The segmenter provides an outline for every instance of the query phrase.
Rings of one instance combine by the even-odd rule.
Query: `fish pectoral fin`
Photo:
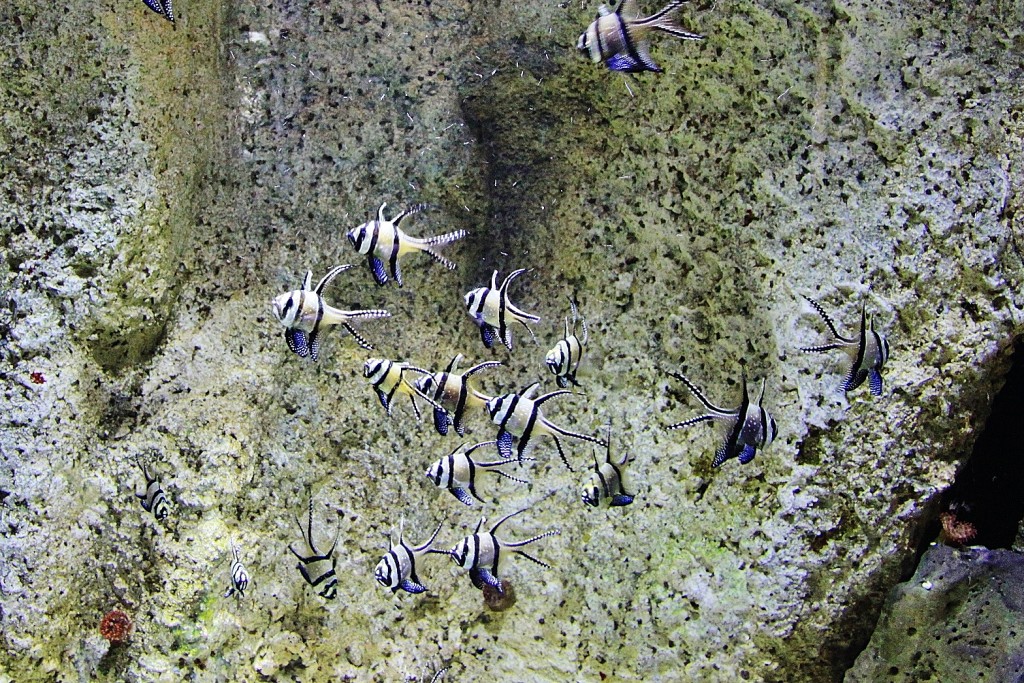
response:
[[[418,594],[426,591],[426,587],[421,584],[406,577],[399,585],[399,587],[409,593]]]
[[[450,489],[452,494],[462,503],[468,506],[473,506],[473,502],[472,498],[465,489],[458,487]]]

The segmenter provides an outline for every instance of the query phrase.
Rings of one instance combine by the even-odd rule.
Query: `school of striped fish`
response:
[[[583,402],[586,395],[568,389],[581,387],[578,374],[590,341],[590,330],[575,298],[570,297],[560,339],[536,362],[538,376],[553,379],[557,389],[539,395],[541,379],[522,389],[488,395],[470,383],[484,370],[495,381],[503,362],[485,359],[460,372],[458,367],[467,357],[457,352],[442,370],[425,369],[405,360],[371,357],[364,362],[363,375],[389,418],[399,395],[408,396],[417,422],[422,418],[417,398],[431,407],[434,429],[444,437],[452,427],[460,438],[466,434],[468,417],[475,413],[489,418],[495,438],[471,444],[461,443],[426,466],[425,478],[467,507],[486,502],[480,494],[481,474],[494,474],[515,483],[529,484],[516,470],[535,460],[525,455],[540,437],[548,437],[566,469],[576,472],[562,439],[591,444],[594,465],[581,482],[580,503],[593,508],[620,508],[632,504],[638,496],[625,479],[626,469],[636,458],[627,450],[613,454],[614,426],[607,422],[604,438],[564,428],[547,417],[541,407],[559,396]],[[497,535],[504,523],[531,510],[529,505],[506,514],[485,531],[486,518],[481,518],[473,531],[447,549],[434,545],[445,524],[443,519],[421,544],[406,543],[403,520],[373,572],[375,581],[393,593],[421,594],[429,589],[420,577],[421,566],[430,555],[444,555],[467,572],[474,588],[503,592],[501,560],[516,554],[549,571],[553,567],[521,548],[561,533],[554,528],[518,541]],[[271,310],[284,329],[285,346],[299,358],[289,362],[317,361],[330,328],[340,328],[366,350],[375,348],[354,326],[363,322],[388,318],[392,313],[383,309],[347,310],[328,303],[327,286],[353,265],[332,265],[314,287],[312,270],[305,273],[300,288],[279,294],[271,300]],[[594,62],[622,73],[663,72],[650,53],[649,36],[659,32],[684,40],[702,41],[704,36],[684,30],[671,16],[685,3],[675,0],[647,18],[638,13],[635,0],[623,0],[614,11],[602,5],[595,19],[579,37],[576,47]],[[663,427],[667,430],[685,429],[706,422],[722,426],[723,437],[710,462],[714,469],[733,459],[745,466],[773,442],[779,426],[764,404],[769,378],[761,377],[757,399],[752,401],[745,368],[741,371],[739,404],[732,408],[720,407],[683,373],[665,369],[665,374],[681,382],[701,406],[703,413]],[[376,285],[405,285],[400,259],[420,252],[451,272],[458,264],[437,250],[471,237],[464,229],[429,237],[412,237],[399,226],[430,208],[417,203],[387,219],[382,201],[374,218],[345,233],[353,249],[366,260]],[[499,280],[499,270],[493,270],[488,284],[464,293],[465,312],[478,328],[484,349],[493,352],[496,341],[514,353],[513,328],[518,324],[539,344],[533,329],[542,319],[512,303],[511,286],[532,269],[523,263]],[[883,394],[882,370],[889,356],[889,344],[870,321],[862,304],[858,334],[845,337],[819,302],[803,296],[830,333],[826,341],[800,348],[807,353],[845,352],[852,361],[841,388],[851,393],[867,380],[871,395]],[[305,524],[296,516],[301,542],[288,545],[302,580],[321,598],[332,601],[338,594],[337,549],[341,534],[340,521],[327,550],[314,523],[314,500],[310,494]],[[143,492],[134,492],[144,510],[162,523],[172,510],[158,477],[136,456],[143,479]],[[239,548],[232,543],[227,596],[243,597],[251,581]],[[176,20],[170,0],[143,0],[148,7],[172,23]],[[488,448],[496,455],[480,456]],[[604,450],[601,460],[594,446]]]

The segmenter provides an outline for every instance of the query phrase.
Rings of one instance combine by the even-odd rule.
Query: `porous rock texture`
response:
[[[867,648],[860,655],[844,680],[848,683],[880,681],[906,682],[941,681],[1019,681],[1024,679],[1024,631],[1021,627],[1024,608],[1024,555],[1008,550],[990,550],[980,547],[956,549],[943,545],[934,545],[927,550],[913,577],[896,587],[886,604],[878,626]]]
[[[867,639],[887,591],[909,567],[922,531],[970,448],[1008,364],[1006,349],[1021,327],[1024,10],[1018,2],[747,2],[686,5],[681,21],[708,37],[699,43],[657,37],[651,50],[667,73],[626,78],[591,63],[572,48],[597,7],[535,0],[353,2],[178,0],[176,27],[133,0],[0,3],[0,372],[3,378],[0,568],[0,679],[21,681],[422,680],[448,664],[447,681],[837,681]],[[629,451],[630,508],[591,510],[579,501],[596,449],[565,439],[574,472],[568,472],[545,437],[513,471],[530,485],[482,475],[483,503],[468,509],[422,477],[427,465],[457,445],[416,420],[403,396],[388,419],[360,372],[374,354],[439,369],[457,352],[506,363],[477,377],[480,389],[495,395],[551,379],[542,355],[560,337],[570,295],[578,298],[591,332],[578,393],[545,404],[545,415],[563,427],[599,436],[611,419],[613,456]],[[515,583],[517,603],[491,613],[462,571],[441,554],[425,557],[418,571],[429,592],[394,596],[371,577],[392,528],[418,543],[444,518],[438,545],[450,548],[475,525],[532,504],[500,529],[506,541],[560,529],[529,549],[549,570],[510,554],[500,572]],[[268,301],[313,274],[347,261],[359,265],[328,287],[327,300],[344,308],[388,308],[394,317],[360,327],[377,349],[370,355],[339,333],[328,334],[316,365],[289,354]],[[703,426],[666,433],[663,426],[699,414],[699,404],[665,371],[681,368],[718,403],[737,404],[741,367],[755,383],[767,377],[765,404],[779,421],[780,437],[751,463],[709,467],[718,440]],[[460,265],[452,273],[416,254],[404,258],[405,288],[378,287],[343,235],[387,201],[390,209],[427,201],[433,209],[402,224],[414,236],[465,228],[471,236],[444,251]],[[882,398],[840,391],[844,354],[804,355],[797,348],[823,342],[827,331],[799,295],[820,299],[846,334],[855,334],[862,304],[893,345]],[[536,345],[520,327],[513,352],[486,351],[463,308],[462,293],[517,267],[533,269],[512,287],[513,302],[542,316]],[[303,583],[289,551],[311,494],[320,548],[340,529],[337,601],[325,602]],[[143,484],[136,456],[159,476],[172,510],[164,524],[143,511],[133,493]],[[130,643],[109,650],[96,626],[113,607],[133,615]],[[226,597],[231,542],[238,546],[253,581],[244,598]],[[494,438],[495,428],[482,413],[470,416],[468,441]]]

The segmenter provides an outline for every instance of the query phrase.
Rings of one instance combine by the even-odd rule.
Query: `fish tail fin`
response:
[[[703,35],[686,31],[672,16],[674,12],[684,4],[684,0],[673,0],[658,12],[646,18],[639,20],[632,24],[631,28],[649,29],[656,30],[669,34],[681,39],[694,40],[704,40]]]

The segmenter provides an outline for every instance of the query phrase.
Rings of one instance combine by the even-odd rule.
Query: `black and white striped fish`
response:
[[[571,393],[567,390],[560,390],[549,393],[534,399],[533,395],[541,383],[537,382],[529,386],[522,394],[510,393],[487,400],[486,406],[494,424],[500,426],[496,441],[499,454],[504,461],[512,458],[512,436],[519,437],[517,454],[520,462],[532,436],[548,435],[553,439],[562,460],[570,471],[573,470],[562,448],[559,435],[606,446],[606,442],[594,437],[569,431],[556,426],[544,417],[541,411],[541,404],[558,396]]]
[[[852,356],[852,364],[844,380],[843,388],[846,393],[858,387],[867,379],[872,395],[880,396],[883,388],[881,372],[889,356],[890,349],[886,338],[875,330],[874,325],[868,322],[864,305],[861,309],[860,330],[857,339],[847,338],[839,334],[833,321],[820,304],[814,300],[804,296],[825,323],[833,338],[826,343],[818,346],[800,348],[804,352],[820,353],[840,348]]]
[[[725,439],[716,452],[711,466],[717,467],[729,458],[737,457],[742,464],[748,463],[755,457],[757,449],[767,447],[774,439],[777,433],[777,422],[762,406],[766,383],[766,378],[762,383],[761,393],[755,405],[750,402],[745,372],[742,373],[742,388],[743,394],[741,403],[736,409],[724,409],[713,405],[690,380],[680,373],[670,372],[671,376],[683,382],[686,387],[704,406],[706,414],[671,425],[666,428],[670,430],[682,428],[706,421],[721,421],[728,425]]]
[[[363,372],[365,378],[369,379],[382,405],[390,418],[392,413],[393,399],[397,393],[409,395],[418,421],[421,417],[421,413],[415,399],[418,392],[414,385],[405,378],[405,371],[417,372],[423,375],[430,375],[428,371],[412,366],[404,362],[397,362],[386,359],[371,358],[365,362]]]
[[[486,584],[502,592],[502,584],[498,578],[499,564],[504,551],[520,555],[546,568],[552,568],[548,564],[518,549],[546,537],[559,534],[557,529],[533,537],[527,540],[513,543],[502,541],[495,535],[498,529],[506,520],[525,511],[530,508],[525,508],[504,516],[487,532],[480,532],[486,518],[481,519],[473,534],[462,539],[450,552],[454,560],[459,566],[468,569],[473,586],[481,590]]]
[[[175,23],[175,18],[172,5],[172,0],[143,0],[147,7],[169,21],[173,24]]]
[[[457,354],[444,371],[426,375],[415,380],[413,385],[423,395],[434,400],[434,423],[436,431],[443,436],[448,434],[450,423],[461,437],[465,434],[464,418],[467,408],[482,406],[491,398],[470,387],[468,383],[469,377],[480,370],[501,365],[500,361],[489,361],[478,364],[462,373],[457,373],[457,367],[463,358],[463,354]]]
[[[496,468],[516,462],[513,458],[494,462],[477,462],[470,457],[477,448],[495,443],[493,440],[472,445],[467,449],[463,443],[448,455],[434,462],[426,472],[426,476],[437,486],[448,490],[461,502],[469,507],[473,505],[472,497],[484,502],[477,493],[475,487],[478,470],[489,471],[511,480],[524,484],[529,483]]]
[[[225,593],[223,597],[229,597],[236,593],[241,597],[244,597],[244,592],[248,587],[250,580],[249,576],[240,558],[240,554],[238,548],[232,544],[231,548],[233,555],[233,560],[230,566],[231,585]]]
[[[577,49],[588,54],[594,63],[604,62],[610,70],[631,73],[650,71],[659,73],[663,71],[650,55],[647,37],[652,31],[660,31],[685,40],[703,40],[704,36],[684,30],[670,15],[684,4],[686,0],[674,0],[661,10],[648,17],[641,17],[634,0],[623,0],[614,12],[604,5],[600,5],[598,15],[578,40]]]
[[[375,568],[375,579],[383,586],[391,589],[393,593],[401,589],[414,594],[423,593],[426,589],[416,574],[416,559],[431,553],[449,555],[449,551],[430,548],[444,522],[442,521],[435,530],[429,540],[419,546],[411,547],[403,541],[402,523],[400,526],[397,545],[392,537],[389,542],[390,546],[388,552],[384,555]]]
[[[557,385],[561,388],[566,388],[570,382],[575,386],[579,386],[576,376],[583,352],[589,337],[586,319],[579,316],[576,303],[570,299],[573,322],[570,334],[569,318],[565,317],[565,329],[564,336],[546,355],[545,362],[551,372],[555,374]],[[576,333],[576,323],[579,318],[582,322],[583,335],[582,340]]]
[[[302,357],[311,357],[315,362],[319,357],[320,333],[328,327],[340,325],[354,337],[359,345],[366,349],[374,348],[351,326],[354,320],[388,318],[391,314],[385,310],[364,310],[346,311],[335,308],[325,303],[321,295],[327,284],[339,274],[351,268],[351,264],[332,267],[316,286],[312,287],[312,271],[307,271],[301,289],[281,294],[274,299],[272,306],[275,317],[286,327],[285,338],[290,350]]]
[[[594,462],[595,470],[583,490],[582,501],[586,504],[597,508],[603,500],[610,500],[610,506],[623,506],[631,504],[634,500],[634,495],[626,493],[623,487],[623,469],[630,460],[629,453],[625,454],[619,462],[612,462],[610,444],[611,440],[612,426],[610,421],[608,427],[608,446],[605,463],[599,463],[595,453]]]
[[[398,228],[403,219],[426,209],[426,204],[419,204],[403,211],[390,220],[384,218],[384,210],[387,204],[383,203],[378,209],[377,218],[350,230],[347,234],[349,240],[359,253],[367,256],[371,270],[378,285],[383,285],[389,280],[384,264],[385,260],[392,277],[400,287],[404,285],[399,264],[399,257],[413,251],[423,252],[448,269],[453,270],[457,267],[455,263],[443,257],[432,249],[461,239],[467,235],[466,230],[458,230],[442,235],[423,239],[411,237]]]
[[[296,567],[300,572],[307,583],[314,588],[321,597],[331,600],[335,599],[337,594],[336,558],[334,554],[340,533],[340,524],[333,543],[327,553],[322,553],[314,546],[312,529],[313,517],[313,501],[310,497],[308,509],[308,526],[304,529],[296,516],[296,521],[310,554],[304,556],[300,554],[289,544],[289,549],[299,561]]]
[[[135,461],[142,471],[145,481],[145,489],[144,493],[135,492],[135,496],[140,500],[141,505],[146,512],[151,512],[158,521],[164,521],[169,516],[169,505],[164,492],[157,478],[150,476],[146,465],[136,456]]]
[[[527,323],[540,321],[539,317],[525,312],[513,305],[508,298],[508,288],[513,280],[527,271],[527,269],[517,269],[509,274],[499,287],[497,283],[498,271],[493,271],[490,286],[477,288],[467,293],[464,298],[468,314],[480,328],[482,341],[487,349],[493,348],[496,332],[497,337],[508,350],[512,350],[513,343],[511,323],[515,321],[520,322],[529,332],[536,343],[536,338]]]

